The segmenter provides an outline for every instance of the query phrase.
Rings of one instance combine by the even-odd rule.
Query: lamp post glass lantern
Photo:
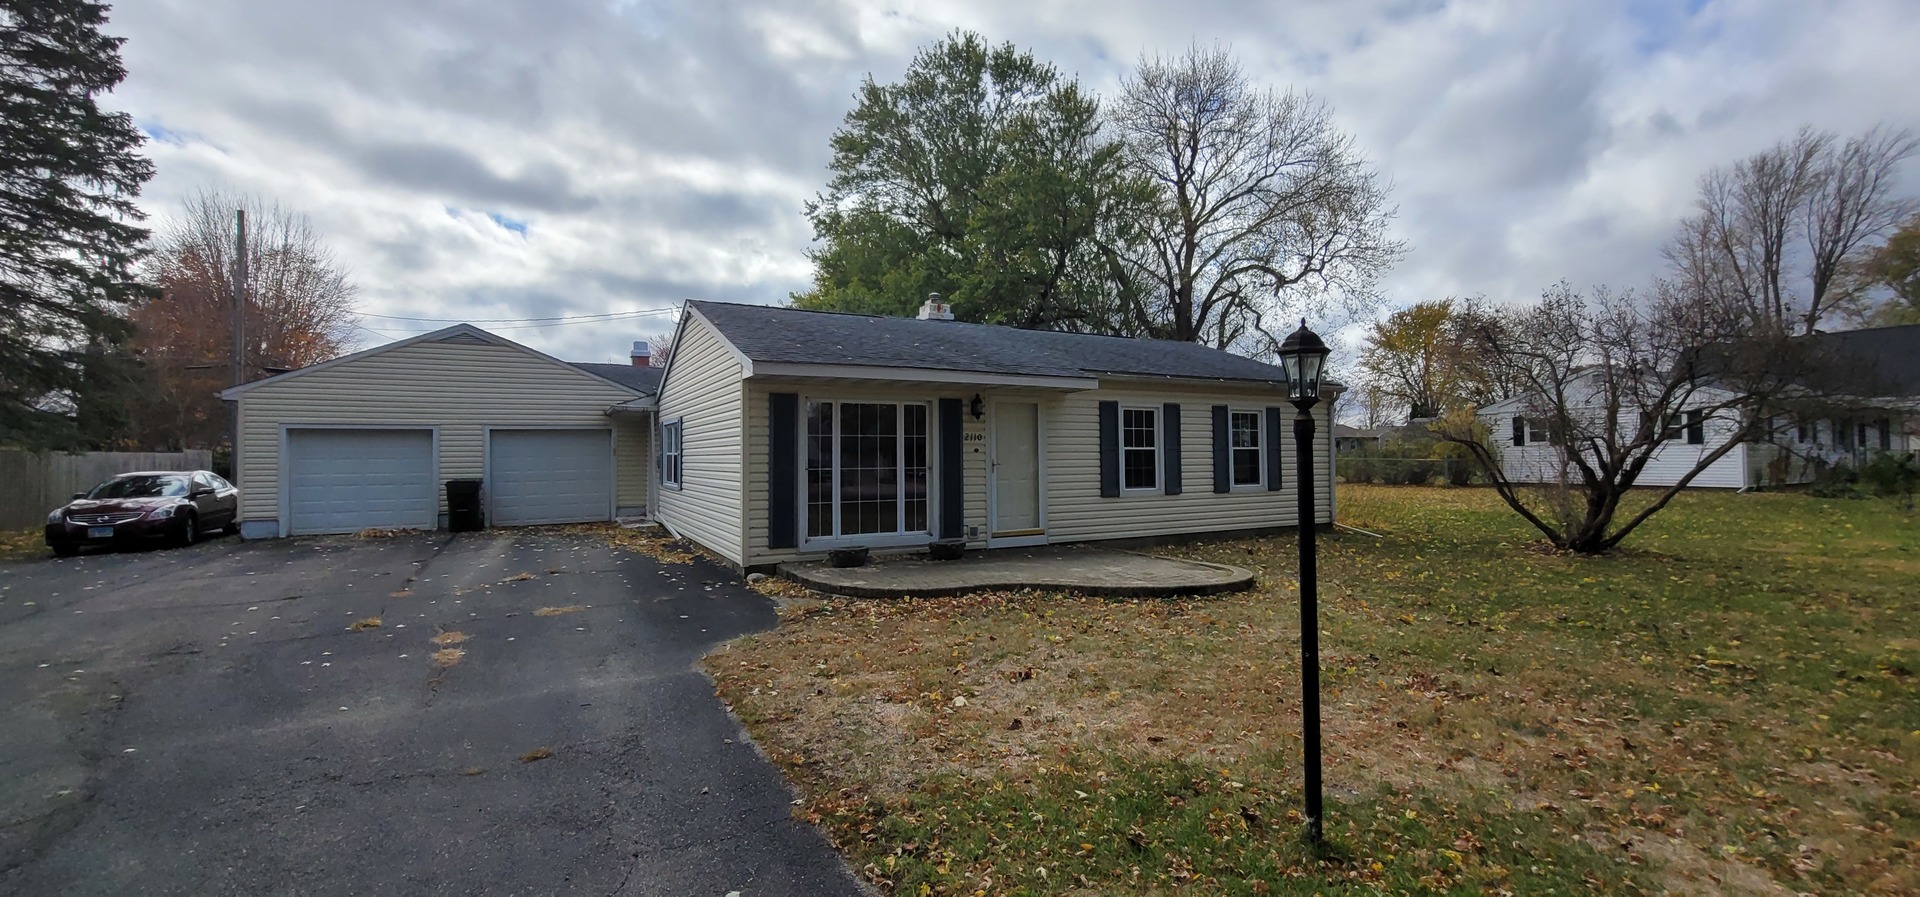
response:
[[[1288,386],[1289,400],[1298,410],[1293,424],[1296,453],[1297,530],[1299,535],[1299,580],[1302,654],[1304,775],[1307,839],[1316,846],[1322,842],[1324,829],[1319,692],[1316,525],[1317,517],[1313,448],[1316,428],[1311,409],[1318,403],[1323,370],[1330,350],[1319,336],[1307,328],[1303,318],[1300,328],[1288,336],[1278,351]]]

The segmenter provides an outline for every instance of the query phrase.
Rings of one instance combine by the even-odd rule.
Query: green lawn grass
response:
[[[941,600],[825,601],[791,614],[779,630],[739,640],[708,660],[723,695],[803,790],[803,815],[821,825],[867,878],[891,894],[1260,893],[1916,892],[1920,887],[1920,521],[1889,503],[1777,495],[1685,494],[1609,558],[1553,554],[1488,491],[1343,486],[1340,519],[1384,538],[1344,533],[1322,539],[1323,660],[1330,850],[1318,855],[1300,842],[1299,677],[1292,538],[1195,545],[1178,553],[1251,567],[1261,576],[1255,592],[1191,601],[1107,601],[1029,592]]]

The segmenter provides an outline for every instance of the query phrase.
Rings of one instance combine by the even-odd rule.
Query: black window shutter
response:
[[[1266,457],[1267,491],[1279,491],[1282,487],[1282,418],[1282,408],[1269,406],[1265,410],[1266,436],[1267,447]]]
[[[1511,441],[1514,446],[1526,446],[1526,424],[1524,418],[1517,415],[1512,420],[1512,432]]]
[[[1213,493],[1226,493],[1231,491],[1230,440],[1229,407],[1224,405],[1216,405],[1211,407],[1213,442]]]
[[[1100,493],[1102,497],[1116,497],[1120,495],[1119,456],[1119,407],[1117,401],[1102,401],[1098,404]]]
[[[1704,414],[1702,409],[1689,409],[1686,414],[1687,425],[1686,432],[1686,440],[1688,444],[1704,444],[1704,431],[1703,420]]]
[[[798,511],[798,395],[791,393],[771,393],[769,397],[769,468],[767,472],[768,547],[774,549],[797,547]]]
[[[958,398],[941,398],[938,405],[938,425],[940,430],[938,452],[939,498],[940,504],[938,537],[948,539],[962,538],[964,522],[963,475],[963,422],[962,401]]]
[[[1162,456],[1163,468],[1164,493],[1168,495],[1178,495],[1182,493],[1181,464],[1181,406],[1177,403],[1164,403],[1162,417],[1164,451]]]

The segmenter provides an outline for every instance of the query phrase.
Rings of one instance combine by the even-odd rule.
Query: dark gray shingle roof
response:
[[[630,364],[592,363],[568,362],[569,365],[639,391],[647,395],[657,394],[663,369],[652,367],[636,367]]]
[[[1920,396],[1920,325],[1904,325],[1820,334],[1810,337],[1819,353],[1818,360],[1826,363],[1832,374],[1846,377],[1852,390],[1865,395],[1882,396]]]
[[[952,321],[936,321],[690,300],[688,306],[704,316],[751,361],[769,363],[860,365],[1036,376],[1081,377],[1099,374],[1282,383],[1280,367],[1192,343],[1031,330]]]

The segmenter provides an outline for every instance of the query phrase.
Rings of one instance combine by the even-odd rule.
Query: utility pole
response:
[[[245,384],[247,377],[245,358],[246,336],[245,332],[248,265],[246,218],[244,209],[236,209],[235,216],[234,254],[231,281],[232,303],[231,378],[233,387]],[[239,477],[239,459],[242,436],[238,400],[232,403],[232,431],[228,473],[236,481]]]

